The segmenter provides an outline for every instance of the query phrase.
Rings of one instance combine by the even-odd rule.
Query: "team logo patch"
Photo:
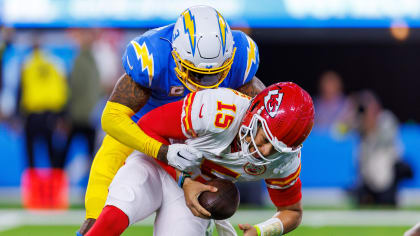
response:
[[[270,117],[274,117],[276,115],[281,103],[283,95],[283,93],[279,93],[279,90],[271,90],[264,98],[264,102],[265,108]]]
[[[265,173],[266,169],[265,165],[259,166],[257,166],[251,163],[247,162],[243,167],[243,168],[245,172],[246,173],[250,175],[256,176],[257,175],[263,175],[261,174]]]
[[[172,86],[170,87],[169,96],[183,96],[184,92],[184,87],[182,86]]]

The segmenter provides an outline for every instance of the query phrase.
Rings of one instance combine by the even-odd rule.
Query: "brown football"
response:
[[[214,179],[207,182],[206,184],[214,186],[219,190],[216,192],[211,192],[207,191],[201,193],[198,199],[199,203],[207,210],[211,213],[211,219],[221,220],[229,218],[235,213],[238,207],[240,200],[240,196],[239,191],[235,184],[229,180],[219,179]]]

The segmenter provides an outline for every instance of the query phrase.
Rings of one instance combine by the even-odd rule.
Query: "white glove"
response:
[[[181,171],[188,171],[186,172],[192,171],[199,167],[202,161],[203,157],[202,153],[196,149],[192,147],[185,144],[173,144],[169,145],[167,156],[168,164],[172,166]]]

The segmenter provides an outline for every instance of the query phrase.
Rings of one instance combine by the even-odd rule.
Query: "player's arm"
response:
[[[240,87],[235,90],[239,90],[238,91],[252,97],[256,96],[256,95],[266,88],[266,87],[262,81],[255,76],[254,76],[251,81],[250,81],[246,83]]]
[[[269,235],[275,236],[287,233],[295,229],[301,223],[302,215],[301,196],[302,198],[301,189],[301,182],[299,177],[300,171],[300,164],[299,167],[292,173],[286,177],[274,179],[266,179],[266,183],[270,198],[277,208],[277,213],[272,218],[253,226],[244,223],[238,226],[244,231],[244,235],[249,236],[264,236]]]
[[[240,229],[244,230],[244,235],[252,236],[266,236],[270,235],[277,236],[285,234],[293,230],[298,227],[301,222],[303,211],[301,201],[297,201],[299,202],[287,206],[277,207],[277,213],[271,218],[265,221],[254,226],[247,224],[240,224],[239,227]]]
[[[277,207],[277,214],[276,212],[275,218],[279,219],[280,221],[283,225],[283,234],[285,234],[293,230],[298,227],[301,222],[303,211],[301,203],[301,201],[300,201],[296,203],[288,206],[281,207]]]
[[[151,90],[143,87],[137,83],[128,75],[124,74],[119,80],[116,85],[104,109],[101,121],[103,130],[112,137],[123,144],[151,156],[156,157],[160,147],[161,143],[145,134],[131,118],[132,115],[145,105],[151,94]]]
[[[211,213],[207,211],[204,207],[202,207],[198,201],[198,197],[202,192],[206,191],[217,192],[217,188],[213,186],[204,184],[200,182],[194,180],[184,173],[177,170],[176,173],[176,180],[178,184],[184,191],[184,195],[187,206],[193,214],[193,215],[201,218],[208,219],[211,217]]]
[[[181,120],[184,101],[186,99],[175,102],[169,103],[154,109],[142,117],[138,122],[139,129],[160,145],[156,155],[149,155],[182,171],[190,171],[200,165],[202,160],[202,154],[196,149],[185,144],[173,144],[169,145],[169,139],[184,140],[187,138],[184,134],[182,130]]]
[[[302,217],[303,210],[300,201],[296,203],[288,206],[281,207],[277,207],[277,213],[271,218],[265,221],[254,226],[247,224],[239,224],[239,228],[244,231],[244,236],[277,236],[285,234],[293,230],[298,227],[301,221]]]
[[[151,121],[145,126],[140,121],[139,125],[132,121],[131,116],[141,108],[147,101],[150,95],[150,90],[142,87],[127,75],[124,75],[118,82],[104,110],[102,117],[102,127],[105,132],[120,142],[149,156],[151,156],[182,170],[186,170],[197,161],[201,161],[199,152],[185,145],[163,145],[162,140],[158,141],[156,137],[161,136],[168,138],[182,137],[181,125],[182,101],[168,104],[155,109],[143,120],[149,119]],[[185,163],[181,163],[182,159],[176,158],[179,151],[187,159]],[[149,129],[149,135],[142,130]],[[152,127],[161,128],[157,130],[151,130]],[[170,132],[175,128],[177,132]],[[170,121],[176,122],[173,125]],[[154,138],[150,133],[155,134]]]

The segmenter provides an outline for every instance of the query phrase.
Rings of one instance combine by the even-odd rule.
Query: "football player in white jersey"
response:
[[[85,196],[86,218],[77,235],[84,235],[94,223],[104,206],[108,192],[108,188],[117,171],[124,163],[129,154],[136,150],[154,157],[159,153],[161,144],[143,133],[135,123],[145,114],[162,105],[179,100],[193,91],[221,87],[233,88],[250,96],[254,96],[265,88],[264,84],[255,76],[259,66],[259,53],[257,44],[246,34],[237,30],[231,30],[228,23],[217,10],[209,6],[192,6],[181,13],[175,23],[149,30],[130,41],[122,56],[122,64],[125,72],[116,84],[103,112],[101,122],[103,129],[107,134],[93,161]]]
[[[213,187],[203,184],[208,180],[214,178],[223,178],[235,181],[253,181],[262,179],[266,181],[270,197],[277,208],[276,214],[266,221],[253,226],[246,224],[239,224],[245,235],[280,235],[290,232],[299,225],[302,218],[300,170],[300,152],[303,142],[308,136],[313,126],[314,112],[312,100],[308,93],[294,83],[284,82],[269,86],[253,99],[234,90],[224,88],[201,91],[189,94],[186,98],[178,102],[170,103],[153,110],[139,120],[139,127],[150,136],[168,146],[169,151],[158,156],[157,160],[137,152],[131,155],[124,166],[120,169],[111,184],[106,205],[96,223],[87,235],[119,235],[130,225],[144,219],[155,212],[154,235],[204,235],[209,222],[210,213],[200,206],[197,200],[198,195],[204,191],[218,191]],[[219,235],[235,235],[231,227],[223,222],[219,222]],[[188,152],[172,152],[171,146],[185,145],[189,148]],[[170,139],[185,140],[185,144],[170,144]],[[197,160],[196,155],[187,155],[199,151],[203,156],[204,160]],[[196,163],[196,168],[192,165],[185,164],[186,162]],[[167,165],[168,161],[172,166]]]

